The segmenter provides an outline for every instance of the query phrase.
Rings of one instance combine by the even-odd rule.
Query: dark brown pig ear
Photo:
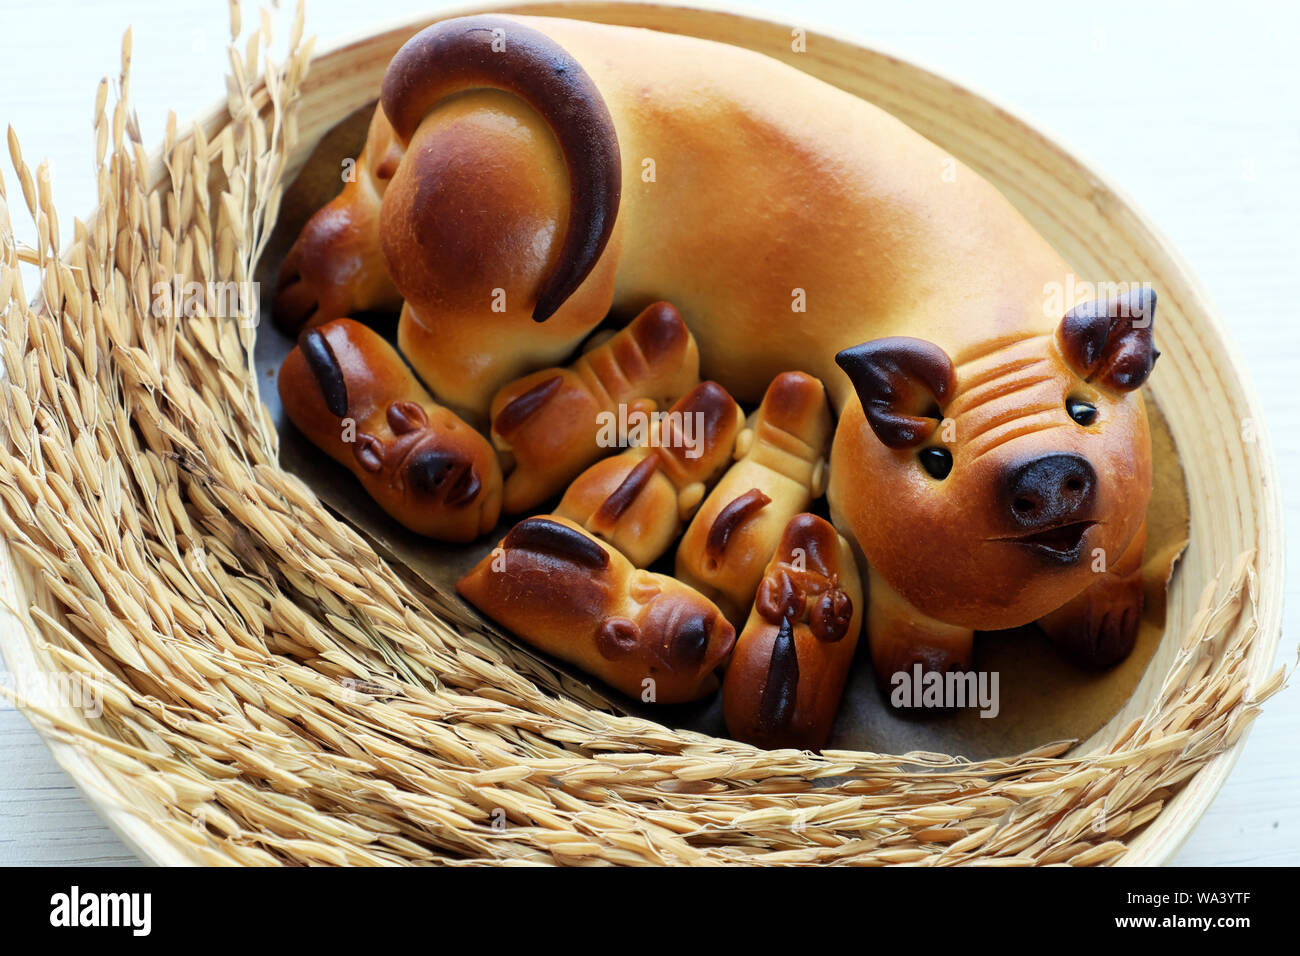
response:
[[[564,563],[591,570],[604,570],[610,565],[608,552],[587,535],[568,526],[542,517],[533,517],[518,523],[504,538],[502,544],[506,550],[528,551],[552,557]]]
[[[1057,340],[1063,356],[1079,376],[1102,387],[1124,392],[1139,388],[1149,376],[1159,353],[1154,344],[1153,329],[1157,296],[1153,290],[1142,286],[1115,297],[1084,302],[1069,311],[1058,327]]]
[[[320,328],[312,328],[299,335],[298,346],[319,387],[322,398],[328,411],[337,418],[344,418],[348,414],[349,400],[343,371],[327,338]]]
[[[893,449],[913,447],[927,440],[942,421],[941,409],[956,391],[956,375],[951,359],[943,349],[929,341],[905,337],[891,337],[873,340],[837,353],[836,362],[848,376],[861,402],[866,419],[881,442]]]

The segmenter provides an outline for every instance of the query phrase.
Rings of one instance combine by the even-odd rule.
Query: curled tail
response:
[[[493,88],[517,95],[537,111],[556,137],[567,167],[570,183],[570,208],[568,224],[557,263],[541,283],[532,318],[540,323],[550,317],[589,275],[608,241],[618,210],[621,188],[621,159],[615,127],[600,92],[583,68],[553,40],[528,26],[497,16],[470,16],[433,24],[409,40],[391,61],[383,80],[381,104],[403,146],[407,145],[425,115],[448,95],[476,88]]]

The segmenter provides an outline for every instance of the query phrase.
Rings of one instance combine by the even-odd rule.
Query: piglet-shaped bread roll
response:
[[[492,400],[490,412],[492,441],[514,467],[505,480],[504,509],[512,514],[529,509],[562,491],[578,474],[606,453],[599,438],[621,406],[627,414],[647,413],[669,405],[699,382],[699,358],[696,343],[676,309],[664,301],[647,307],[626,327],[575,360],[569,367],[537,371],[504,387]]]
[[[282,404],[290,420],[319,448],[352,471],[376,502],[390,515],[412,531],[446,541],[468,542],[494,527],[500,514],[502,478],[498,459],[486,439],[446,409],[436,404],[390,345],[370,328],[349,319],[341,319],[304,331],[280,369],[278,384]]]
[[[724,388],[712,381],[701,383],[662,415],[652,418],[646,443],[592,465],[569,486],[555,513],[583,526],[588,532],[614,545],[638,567],[647,567],[669,548],[685,521],[696,511],[707,491],[730,462],[736,438],[744,426],[744,413]]]
[[[673,578],[637,569],[613,547],[596,540],[571,521],[554,517],[534,517],[517,524],[494,550],[456,584],[459,593],[482,612],[540,650],[573,664],[624,693],[647,702],[677,703],[698,699],[717,689],[716,669],[730,653],[736,631],[709,600]]]
[[[723,687],[723,710],[729,733],[737,739],[770,749],[787,748],[818,750],[825,744],[834,720],[861,629],[863,606],[861,582],[850,546],[826,520],[804,512],[791,519],[764,574],[750,617],[737,641]]]
[[[281,265],[272,311],[276,324],[293,335],[305,328],[362,311],[376,309],[398,311],[403,301],[389,276],[379,242],[380,209],[385,190],[404,154],[381,107],[375,109],[365,145],[341,193],[311,216]]]
[[[743,621],[767,564],[788,521],[824,492],[827,448],[831,432],[831,416],[822,382],[802,372],[785,372],[772,381],[749,427],[739,436],[736,446],[737,461],[726,473],[698,511],[682,539],[676,558],[676,576],[714,600],[733,623]]]

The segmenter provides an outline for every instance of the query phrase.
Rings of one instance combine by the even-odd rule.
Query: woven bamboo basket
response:
[[[1170,860],[1224,781],[1255,715],[1286,677],[1272,666],[1281,631],[1282,547],[1276,477],[1257,402],[1215,308],[1175,251],[1105,179],[1001,108],[938,76],[881,53],[815,32],[793,53],[790,27],[724,13],[656,5],[597,3],[534,4],[526,10],[692,34],[761,50],[881,105],[993,181],[1083,275],[1144,277],[1160,290],[1160,369],[1150,387],[1179,447],[1192,503],[1190,543],[1170,592],[1165,637],[1129,703],[1089,741],[1054,743],[1013,758],[975,762],[936,753],[770,752],[616,713],[594,694],[510,643],[480,632],[462,607],[406,574],[278,467],[276,435],[257,396],[253,324],[209,315],[156,316],[150,287],[178,273],[199,283],[252,277],[286,184],[327,129],[374,97],[390,55],[423,23],[405,24],[313,56],[298,15],[284,62],[268,60],[268,22],[247,34],[232,8],[232,72],[226,102],[187,129],[174,125],[153,155],[141,145],[129,112],[128,36],[118,105],[101,84],[94,133],[101,206],[63,243],[44,166],[31,170],[11,133],[14,174],[0,195],[0,293],[6,418],[0,475],[0,588],[5,604],[0,643],[12,680],[1,691],[21,707],[101,815],[143,859],[163,864],[648,863],[1156,864]],[[30,691],[57,678],[93,690],[93,709]],[[37,221],[38,248],[15,244],[9,213],[23,209]]]

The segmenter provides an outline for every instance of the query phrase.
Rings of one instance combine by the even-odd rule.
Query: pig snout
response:
[[[1005,510],[1014,527],[1030,532],[1051,528],[1067,523],[1091,518],[1096,497],[1097,475],[1090,462],[1080,455],[1072,453],[1055,453],[1020,462],[1007,469],[1003,483]]]
[[[472,463],[458,454],[431,448],[425,448],[414,452],[406,466],[408,480],[412,488],[420,494],[435,498],[441,495],[444,504],[451,508],[463,507],[474,501],[483,486]]]

